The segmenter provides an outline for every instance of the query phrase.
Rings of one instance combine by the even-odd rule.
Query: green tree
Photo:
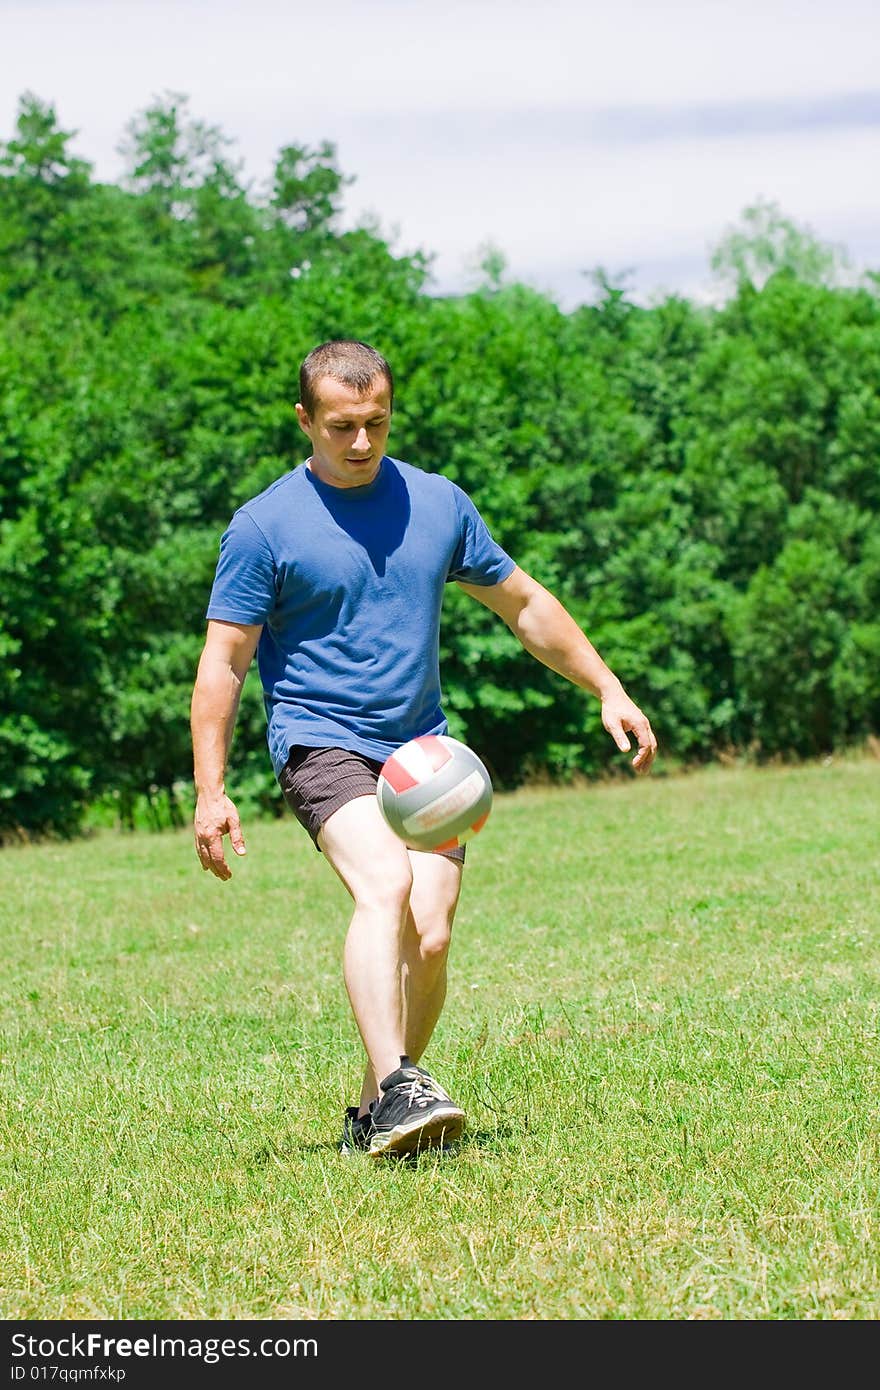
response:
[[[91,165],[72,154],[69,147],[75,133],[60,128],[54,106],[39,99],[34,93],[27,93],[20,99],[14,138],[0,145],[0,297],[20,296],[36,285],[64,254],[69,218],[76,205],[88,195]]]
[[[340,212],[344,187],[354,181],[338,170],[336,145],[325,140],[315,149],[300,145],[287,145],[279,151],[273,174],[270,206],[284,226],[294,232],[307,236],[331,231]]]
[[[230,156],[232,141],[218,128],[191,116],[188,96],[171,92],[130,121],[120,150],[127,162],[125,185],[136,194],[150,237],[168,245],[170,253],[186,265],[197,293],[242,301],[243,286],[254,273],[258,262],[261,219],[242,180],[242,162]]]
[[[760,756],[810,757],[831,751],[844,731],[835,694],[835,670],[846,642],[850,575],[836,550],[813,541],[791,540],[772,563],[758,568],[744,595],[731,607],[728,625],[734,660],[735,683],[740,697],[739,731],[742,743]]]
[[[775,273],[786,272],[809,285],[834,286],[844,283],[851,277],[851,262],[845,247],[820,241],[808,227],[798,225],[785,215],[776,202],[761,198],[742,212],[740,224],[730,229],[711,252],[709,266],[724,286],[735,291],[745,284],[760,290]]]

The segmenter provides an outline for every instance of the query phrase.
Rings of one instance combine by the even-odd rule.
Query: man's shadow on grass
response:
[[[445,1159],[452,1159],[471,1150],[481,1149],[487,1151],[506,1149],[510,1141],[521,1137],[522,1126],[511,1122],[506,1122],[491,1128],[467,1130],[463,1136],[452,1144],[441,1146],[430,1146],[414,1153],[382,1155],[389,1161],[414,1167],[423,1158],[435,1158],[439,1155]],[[341,1158],[338,1140],[299,1142],[295,1140],[281,1146],[272,1143],[260,1146],[245,1163],[248,1168],[265,1168],[274,1162],[287,1164],[298,1155],[315,1154],[335,1154]],[[347,1159],[369,1158],[365,1150],[362,1155],[358,1153],[343,1156]]]

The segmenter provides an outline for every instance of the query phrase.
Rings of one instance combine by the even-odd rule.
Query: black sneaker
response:
[[[382,1095],[372,1113],[372,1133],[369,1143],[369,1151],[372,1156],[407,1153],[447,1144],[458,1138],[464,1126],[465,1114],[426,1071],[412,1064],[407,1056],[402,1056],[400,1068],[381,1081]]]
[[[346,1157],[358,1150],[365,1151],[369,1150],[373,1128],[372,1111],[375,1101],[369,1113],[363,1116],[358,1115],[358,1106],[347,1107],[343,1124],[343,1131],[340,1146],[340,1153]]]

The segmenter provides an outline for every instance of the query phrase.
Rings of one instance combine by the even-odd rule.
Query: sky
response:
[[[186,96],[192,117],[222,129],[254,190],[265,187],[278,151],[287,144],[335,143],[338,166],[354,180],[345,190],[342,227],[375,224],[397,252],[431,255],[433,291],[456,294],[474,286],[486,247],[504,255],[507,279],[526,282],[568,309],[592,296],[591,272],[600,268],[646,303],[674,292],[705,301],[718,296],[709,263],[713,249],[756,201],[769,201],[804,231],[847,252],[855,271],[880,268],[880,6],[873,0],[425,0],[0,0],[0,140],[12,137],[19,99],[27,90],[54,105],[61,127],[77,132],[72,146],[106,182],[121,178],[125,166],[119,150],[129,120],[170,92]]]

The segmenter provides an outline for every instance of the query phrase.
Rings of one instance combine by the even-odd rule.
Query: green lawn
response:
[[[340,974],[349,899],[293,819],[247,825],[248,854],[225,885],[200,871],[188,831],[123,835],[103,829],[87,841],[1,850],[0,1315],[6,1319],[875,1319],[880,1313],[878,1010],[880,1006],[880,761],[863,758],[785,770],[723,769],[574,790],[535,790],[499,797],[485,831],[471,844],[452,954],[448,1004],[425,1063],[466,1107],[470,1124],[456,1150],[400,1162],[337,1154],[341,1110],[356,1097],[362,1061]]]

